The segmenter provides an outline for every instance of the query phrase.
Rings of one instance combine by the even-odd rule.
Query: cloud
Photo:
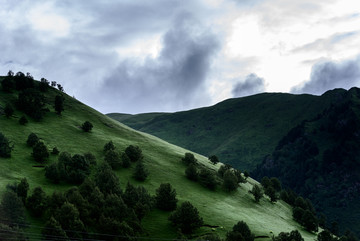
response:
[[[163,111],[178,110],[192,107],[207,103],[208,99],[205,83],[213,57],[219,47],[216,37],[210,31],[204,31],[203,27],[189,14],[182,14],[177,18],[172,27],[163,37],[163,47],[157,58],[153,58],[149,57],[142,61],[136,58],[128,58],[123,60],[112,72],[105,80],[100,90],[100,93],[107,96],[109,106],[104,110],[134,113],[152,111],[155,109]]]
[[[310,80],[303,83],[292,88],[290,92],[296,93],[300,93],[321,94],[328,90],[336,88],[345,88],[347,89],[360,84],[360,55],[353,59],[343,61],[339,62],[328,61],[315,64],[312,68],[311,73]]]
[[[293,50],[293,52],[300,52],[307,51],[305,52],[312,51],[326,51],[333,50],[336,46],[338,44],[344,44],[344,41],[349,40],[354,37],[357,37],[360,32],[358,31],[352,31],[350,32],[338,33],[334,34],[327,38],[324,38],[318,39],[310,43],[308,43]]]
[[[247,76],[246,76],[245,80],[236,83],[232,91],[233,97],[238,97],[250,95],[258,93],[265,91],[265,80],[262,78],[253,73],[252,73]]]

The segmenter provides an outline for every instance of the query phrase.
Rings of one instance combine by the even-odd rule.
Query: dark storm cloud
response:
[[[252,73],[245,78],[245,80],[236,83],[232,91],[233,97],[238,97],[250,95],[262,92],[265,90],[265,83],[264,79],[257,76],[256,74]]]
[[[354,86],[359,86],[360,82],[360,55],[357,58],[340,62],[335,62],[329,61],[316,64],[312,67],[311,75],[310,80],[298,86],[292,88],[291,92],[298,93],[302,93],[321,94],[328,90],[336,88],[350,88]]]
[[[293,52],[312,51],[319,51],[332,49],[334,48],[336,44],[344,44],[343,41],[350,39],[357,36],[360,32],[358,31],[353,31],[351,32],[337,33],[327,38],[324,38],[318,39],[312,42],[299,47],[293,50]]]
[[[129,112],[143,112],[155,110],[167,110],[188,108],[200,105],[204,103],[208,100],[207,92],[204,85],[211,64],[212,58],[217,51],[219,46],[218,42],[215,36],[209,32],[203,30],[202,26],[189,14],[182,14],[177,18],[172,27],[163,37],[163,47],[158,57],[154,58],[149,57],[142,62],[137,59],[125,59],[106,79],[102,88],[101,93],[111,95],[112,98],[107,98],[114,100],[116,108],[106,108],[110,111]]]

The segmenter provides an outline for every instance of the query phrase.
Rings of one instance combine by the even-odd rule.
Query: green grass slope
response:
[[[273,150],[280,139],[293,127],[299,124],[302,120],[312,118],[329,105],[333,99],[331,95],[316,96],[310,95],[297,95],[281,93],[264,93],[241,98],[230,99],[209,107],[174,113],[155,113],[132,115],[110,113],[109,116],[133,128],[159,137],[169,142],[208,156],[214,154],[218,156],[221,161],[232,165],[237,168],[251,170],[262,161],[263,156]]]
[[[112,139],[118,150],[124,150],[129,144],[138,145],[143,150],[145,164],[150,173],[148,179],[143,183],[136,182],[131,176],[133,170],[123,169],[116,172],[119,178],[123,189],[128,181],[136,185],[144,185],[153,195],[161,183],[170,182],[176,190],[180,203],[189,199],[198,209],[206,224],[219,226],[215,231],[223,237],[239,220],[245,220],[256,236],[269,236],[271,232],[276,233],[298,229],[306,240],[314,240],[315,235],[307,232],[298,224],[293,221],[291,208],[281,201],[273,204],[263,198],[259,204],[254,203],[253,198],[248,192],[255,181],[250,178],[246,184],[241,184],[235,192],[229,194],[219,188],[215,191],[211,191],[185,178],[185,166],[180,160],[188,150],[171,144],[151,135],[136,131],[108,117],[70,97],[65,94],[65,110],[60,117],[55,113],[52,105],[54,98],[58,91],[52,88],[45,94],[50,111],[41,122],[35,122],[29,118],[29,123],[23,127],[17,122],[23,113],[16,111],[9,120],[4,115],[0,115],[0,131],[15,145],[11,158],[0,158],[0,192],[3,192],[8,183],[18,182],[21,178],[26,177],[32,189],[39,185],[49,194],[56,190],[63,191],[69,188],[70,184],[53,184],[44,177],[44,168],[34,167],[37,163],[31,157],[32,149],[25,145],[27,137],[31,132],[36,133],[46,144],[50,150],[55,146],[61,151],[66,151],[72,154],[91,152],[96,156],[98,163],[102,162],[104,157],[102,152],[104,144]],[[171,226],[167,220],[169,213],[155,209],[142,220],[146,233],[153,238],[175,238],[177,234],[176,229]],[[9,94],[0,90],[0,111],[1,113],[6,103],[14,102],[17,97],[16,93]],[[208,162],[206,157],[196,154],[197,158],[201,164],[211,169],[217,169],[220,164],[214,166]],[[84,133],[79,126],[86,120],[90,121],[94,127],[91,133]],[[213,231],[207,227],[202,227],[197,233],[197,235]],[[30,218],[30,223],[37,225],[42,225],[42,220]],[[48,164],[56,161],[56,156],[51,155]],[[258,240],[271,240],[267,238]]]

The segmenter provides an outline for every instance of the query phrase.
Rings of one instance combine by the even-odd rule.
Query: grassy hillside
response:
[[[104,157],[102,150],[105,143],[112,139],[118,150],[124,150],[129,144],[138,145],[143,150],[145,164],[150,173],[148,179],[143,183],[139,183],[132,178],[132,168],[116,171],[123,189],[128,181],[136,185],[144,185],[153,195],[160,184],[168,181],[176,189],[180,203],[189,199],[198,209],[206,224],[219,226],[215,232],[223,237],[239,220],[244,220],[256,236],[269,236],[272,231],[275,235],[282,231],[290,231],[298,228],[305,240],[313,240],[315,236],[303,230],[301,226],[293,221],[291,209],[288,205],[281,201],[273,204],[266,199],[262,199],[259,204],[254,203],[253,198],[248,192],[256,181],[249,178],[247,183],[240,185],[235,192],[228,194],[218,187],[216,191],[211,191],[185,178],[184,172],[185,168],[184,164],[180,161],[187,150],[171,144],[151,135],[136,131],[106,116],[70,97],[65,94],[65,110],[60,117],[54,112],[53,103],[54,98],[58,91],[52,88],[45,93],[47,106],[50,110],[41,121],[37,122],[28,117],[29,123],[23,127],[17,122],[23,114],[17,110],[10,119],[0,114],[0,130],[14,145],[11,158],[0,158],[0,192],[4,192],[7,183],[19,182],[21,178],[26,177],[32,190],[35,186],[40,186],[49,194],[56,190],[61,192],[72,186],[64,183],[58,184],[53,184],[44,177],[44,168],[34,167],[37,163],[31,156],[32,149],[26,145],[27,136],[34,131],[45,143],[49,150],[56,146],[60,151],[66,151],[72,154],[90,152],[94,154],[98,163],[102,162]],[[152,238],[173,238],[177,237],[176,229],[171,226],[167,220],[169,213],[155,209],[142,220],[146,233]],[[0,112],[2,112],[6,103],[14,103],[17,97],[16,91],[10,94],[0,91]],[[195,155],[199,162],[204,166],[210,169],[217,169],[220,164],[214,166],[208,162],[206,157],[196,154]],[[94,125],[92,132],[86,133],[81,130],[80,126],[86,119]],[[43,220],[30,217],[30,222],[39,226],[43,225]],[[202,227],[196,235],[212,232],[209,227]],[[57,160],[57,156],[51,155],[47,165]],[[38,228],[32,227],[31,232],[40,232]],[[255,240],[271,240],[265,238]]]
[[[256,165],[261,162],[263,157],[274,149],[278,141],[293,127],[303,120],[314,117],[330,104],[333,98],[333,94],[320,96],[306,95],[296,95],[280,93],[265,93],[241,98],[227,100],[213,106],[209,107],[174,113],[155,113],[132,115],[110,113],[109,116],[133,128],[159,137],[167,141],[207,156],[214,154],[218,156],[221,161],[232,165],[243,170],[252,170]]]

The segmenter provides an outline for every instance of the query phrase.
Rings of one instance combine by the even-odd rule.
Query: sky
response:
[[[67,0],[0,0],[0,75],[6,75],[8,71],[30,73],[37,79],[43,78],[60,83],[68,94],[103,113],[117,112],[121,113],[172,112],[212,105],[226,99],[251,95],[264,92],[284,92],[298,94],[305,93],[319,95],[330,89],[339,88],[347,89],[360,85],[360,4],[353,0],[167,0],[86,0],[81,1]]]

